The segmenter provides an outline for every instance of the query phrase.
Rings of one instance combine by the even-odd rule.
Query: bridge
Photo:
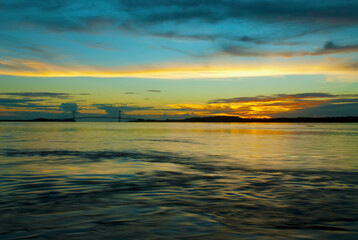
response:
[[[129,117],[123,118],[121,115],[121,110],[118,110],[118,116],[116,117],[100,116],[94,116],[78,117],[76,115],[76,111],[72,111],[73,115],[72,119],[74,120],[79,119],[118,119],[118,122],[121,122],[122,119],[128,119],[133,120],[138,118],[127,118]]]

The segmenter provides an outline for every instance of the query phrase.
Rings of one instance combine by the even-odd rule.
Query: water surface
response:
[[[229,123],[4,123],[0,124],[0,239],[358,239],[358,124]]]

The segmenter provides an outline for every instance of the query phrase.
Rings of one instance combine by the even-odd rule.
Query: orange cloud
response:
[[[169,105],[169,107],[182,110],[191,111],[196,114],[201,115],[226,115],[230,116],[235,115],[244,118],[252,118],[263,117],[268,118],[274,114],[294,111],[312,107],[316,107],[327,103],[338,104],[341,98],[346,96],[345,100],[350,98],[357,99],[357,95],[334,95],[322,93],[305,93],[301,94],[297,94],[291,95],[281,94],[270,96],[262,96],[242,98],[222,99],[215,100],[206,104],[177,104]]]

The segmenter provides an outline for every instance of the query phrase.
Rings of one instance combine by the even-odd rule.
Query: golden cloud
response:
[[[168,107],[189,111],[193,111],[195,114],[202,115],[217,115],[238,116],[244,118],[269,118],[273,114],[293,111],[317,106],[331,102],[339,96],[325,94],[328,95],[314,93],[310,95],[308,94],[284,95],[266,96],[252,97],[250,98],[222,99],[217,102],[205,104],[173,104]],[[240,99],[240,101],[236,100]]]
[[[120,77],[143,78],[173,79],[210,78],[256,77],[261,76],[305,75],[312,75],[321,74],[331,76],[347,76],[358,81],[358,70],[354,65],[341,60],[329,59],[317,61],[283,62],[240,63],[232,64],[224,63],[215,64],[211,65],[195,64],[188,65],[184,64],[163,64],[139,66],[117,67],[93,67],[81,65],[76,65],[54,64],[33,60],[23,59],[7,58],[9,59],[0,61],[0,75],[6,75],[32,77]]]

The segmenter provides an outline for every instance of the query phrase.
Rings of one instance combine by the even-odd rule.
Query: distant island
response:
[[[257,118],[243,118],[232,116],[211,116],[209,117],[196,117],[176,120],[172,119],[162,120],[156,120],[138,119],[130,122],[243,122],[274,123],[280,123],[278,122],[288,123],[292,122],[294,123],[298,123],[302,122],[307,123],[358,123],[358,116],[336,117],[308,117],[286,118],[263,118],[265,119]]]
[[[36,118],[38,119],[26,120],[1,120],[0,118],[0,122],[76,122],[73,118],[59,119],[54,119],[40,118]]]

